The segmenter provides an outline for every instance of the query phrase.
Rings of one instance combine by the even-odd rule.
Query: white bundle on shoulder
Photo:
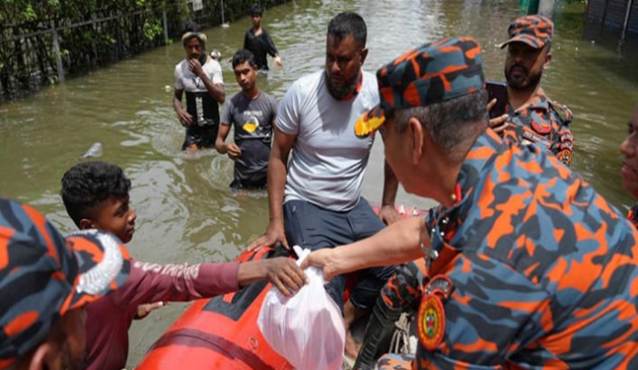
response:
[[[345,342],[345,330],[341,310],[327,293],[324,287],[325,281],[323,275],[323,271],[315,267],[310,267],[304,270],[310,282],[305,285],[292,297],[286,297],[274,286],[268,291],[265,298],[258,317],[258,325],[264,337],[271,347],[297,369],[302,370],[336,370],[342,368],[343,355]],[[310,254],[310,250],[294,246],[295,251],[299,257],[298,266]]]

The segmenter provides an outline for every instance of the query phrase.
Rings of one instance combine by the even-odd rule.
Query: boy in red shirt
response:
[[[258,280],[268,279],[286,295],[290,294],[286,286],[298,290],[306,281],[305,275],[292,259],[282,257],[271,259],[245,262],[205,263],[194,265],[159,265],[132,260],[130,274],[122,287],[113,294],[87,307],[87,370],[120,370],[125,366],[128,354],[128,330],[138,311],[138,305],[167,301],[186,301],[214,296],[238,290],[242,286]],[[126,243],[132,239],[135,229],[136,214],[129,204],[130,182],[118,166],[102,162],[86,162],[74,166],[65,173],[62,179],[62,197],[68,214],[80,229],[97,229],[109,231]]]

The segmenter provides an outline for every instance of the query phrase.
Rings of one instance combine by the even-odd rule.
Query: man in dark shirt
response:
[[[220,129],[216,142],[216,148],[219,153],[226,154],[235,161],[234,179],[230,186],[235,189],[248,188],[266,188],[268,162],[271,148],[273,125],[277,110],[277,102],[275,98],[260,90],[256,82],[258,69],[254,56],[250,51],[244,49],[236,52],[232,60],[232,64],[236,79],[242,90],[229,100],[223,110]],[[225,143],[232,124],[234,128],[234,143]]]
[[[256,4],[251,7],[250,13],[253,24],[253,28],[246,31],[243,48],[252,52],[259,70],[269,70],[267,60],[267,55],[272,56],[279,67],[283,67],[283,63],[280,57],[272,39],[265,28],[261,27],[262,13],[262,7]]]

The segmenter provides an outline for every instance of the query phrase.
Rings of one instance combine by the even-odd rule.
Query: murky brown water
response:
[[[160,263],[181,262],[224,261],[234,258],[242,248],[265,229],[268,219],[267,200],[263,194],[236,196],[226,189],[232,178],[232,162],[209,151],[196,160],[188,160],[179,151],[184,132],[176,119],[171,103],[172,93],[165,90],[165,86],[173,86],[173,67],[185,56],[181,44],[175,43],[45,90],[27,99],[0,106],[0,195],[31,203],[43,211],[64,231],[73,230],[73,224],[66,216],[58,194],[60,177],[67,168],[80,161],[79,157],[94,141],[102,142],[104,149],[103,159],[122,166],[133,182],[132,201],[138,213],[137,232],[129,247],[136,258]],[[284,60],[284,70],[275,68],[259,80],[261,88],[280,98],[292,81],[304,74],[321,68],[324,60],[326,26],[330,18],[340,11],[357,11],[367,20],[370,53],[365,67],[371,72],[412,46],[445,36],[474,35],[484,47],[485,68],[489,78],[501,80],[504,52],[494,46],[505,40],[508,23],[517,15],[517,1],[445,0],[406,0],[398,1],[366,0],[304,0],[267,10],[264,20]],[[625,134],[627,121],[638,99],[638,68],[611,51],[582,40],[582,9],[578,6],[565,6],[557,17],[557,34],[553,49],[554,62],[543,78],[543,85],[551,98],[569,105],[575,114],[573,130],[576,137],[573,167],[619,208],[626,208],[633,202],[620,186],[618,147]],[[172,304],[132,326],[130,364],[135,364],[153,342],[185,308],[186,304]],[[226,29],[208,29],[209,47],[220,48],[226,60],[241,44],[250,20],[243,18]],[[372,200],[380,200],[382,183],[382,145],[379,139],[374,147],[364,186],[364,195]],[[229,64],[223,63],[224,76],[229,96],[239,90]],[[398,202],[426,207],[431,202],[401,193]]]

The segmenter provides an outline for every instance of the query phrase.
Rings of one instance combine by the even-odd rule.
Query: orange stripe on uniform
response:
[[[456,343],[458,344],[453,344],[452,348],[455,350],[467,353],[478,352],[490,352],[495,353],[498,351],[498,347],[496,343],[484,340],[479,338],[474,343],[470,344],[464,344]]]
[[[471,59],[475,59],[477,55],[479,55],[481,52],[480,46],[478,46],[474,48],[469,50],[465,52],[466,57]]]
[[[48,250],[47,254],[51,256],[55,259],[58,264],[60,264],[59,254],[58,256],[57,250],[46,228],[46,219],[41,214],[31,207],[26,205],[22,205],[23,209],[33,223],[38,229],[45,241]]]
[[[498,304],[498,306],[506,308],[515,311],[521,311],[526,313],[530,313],[536,312],[539,306],[543,302],[531,302],[509,301],[503,301]]]
[[[0,269],[4,269],[8,264],[9,260],[8,253],[8,248],[11,237],[15,234],[15,230],[11,228],[0,227]]]
[[[17,316],[5,326],[4,330],[8,338],[16,335],[20,333],[36,322],[39,316],[38,311],[28,311]]]
[[[421,102],[420,96],[417,88],[415,84],[412,84],[408,85],[403,94],[405,100],[412,106],[419,106]]]
[[[104,252],[95,244],[85,239],[81,238],[71,238],[72,246],[72,250],[77,252],[79,251],[86,252],[91,255],[92,259],[95,263],[99,263],[103,258]]]

